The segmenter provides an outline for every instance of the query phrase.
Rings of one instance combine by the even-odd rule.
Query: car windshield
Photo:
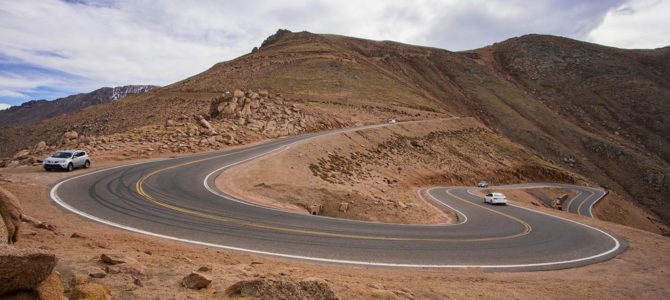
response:
[[[56,158],[70,158],[72,155],[72,153],[70,152],[57,152],[51,157]]]

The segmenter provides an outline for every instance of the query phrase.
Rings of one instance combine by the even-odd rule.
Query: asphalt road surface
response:
[[[496,206],[484,204],[482,198],[469,193],[467,187],[435,188],[424,191],[425,197],[456,210],[460,220],[457,224],[407,225],[357,221],[286,212],[249,203],[224,194],[214,188],[214,178],[226,168],[320,135],[338,133],[342,130],[286,138],[244,148],[116,167],[74,176],[55,185],[51,190],[52,199],[70,212],[118,228],[184,242],[245,252],[321,262],[392,267],[442,267],[461,268],[476,267],[494,270],[522,271],[570,268],[608,260],[625,250],[626,242],[602,230],[562,218],[512,205]],[[594,189],[571,186],[581,192],[568,207],[589,216],[590,206],[602,196]]]
[[[498,191],[503,191],[507,189],[522,189],[545,188],[561,188],[574,190],[578,194],[573,198],[568,200],[563,205],[563,210],[583,216],[594,217],[592,211],[593,206],[600,200],[607,195],[608,192],[602,189],[568,184],[546,183],[533,183],[531,184],[517,184],[497,186],[493,186],[487,189]]]

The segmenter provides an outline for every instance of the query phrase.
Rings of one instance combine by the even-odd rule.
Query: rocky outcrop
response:
[[[21,221],[21,211],[18,200],[13,194],[1,187],[0,188],[0,216],[2,220],[0,224],[4,228],[0,228],[1,236],[6,237],[0,243],[7,243],[12,244],[18,240],[18,234]]]
[[[293,135],[303,133],[311,129],[319,128],[330,128],[342,126],[336,120],[318,120],[310,114],[305,112],[295,104],[284,100],[280,94],[271,94],[266,90],[238,90],[227,92],[213,99],[210,104],[210,118],[233,121],[236,125],[245,127],[257,133],[270,138],[281,136]]]
[[[234,298],[248,298],[271,299],[340,299],[325,281],[318,279],[308,279],[298,282],[267,279],[257,279],[255,280],[244,280],[236,283],[228,288],[226,291],[227,296]]]
[[[52,254],[40,249],[34,249],[28,248],[20,249],[7,245],[0,245],[0,295],[17,290],[29,290],[37,287],[39,284],[50,276],[57,262],[57,258]]]

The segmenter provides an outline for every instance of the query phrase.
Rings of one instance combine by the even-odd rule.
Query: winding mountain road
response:
[[[557,269],[581,266],[610,259],[625,250],[626,242],[602,230],[570,220],[513,205],[501,206],[484,205],[482,198],[471,194],[466,187],[443,188],[437,187],[424,191],[425,196],[456,211],[459,216],[458,224],[408,225],[357,221],[294,213],[260,206],[237,199],[213,188],[216,176],[227,168],[314,137],[341,132],[349,129],[284,138],[245,148],[121,166],[83,174],[61,181],[51,189],[51,199],[67,210],[89,219],[122,229],[179,241],[246,252],[322,262],[395,267],[445,267],[460,268],[475,267],[496,270],[524,271]],[[590,217],[590,208],[602,195],[600,190],[583,187],[560,185],[578,190],[580,194],[568,206]],[[538,184],[525,187],[547,186],[551,184]]]

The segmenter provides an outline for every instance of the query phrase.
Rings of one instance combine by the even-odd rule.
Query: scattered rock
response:
[[[369,282],[368,287],[370,287],[374,289],[384,289],[384,288],[381,284],[377,283],[370,283]]]
[[[11,158],[18,160],[24,159],[29,157],[28,156],[30,155],[30,151],[26,149],[24,149],[19,151]]]
[[[197,118],[201,126],[207,129],[212,131],[214,130],[211,124],[201,115],[200,114]]]
[[[43,250],[31,248],[26,248],[18,249],[8,245],[4,245],[0,244],[0,295],[15,290],[35,288],[38,284],[47,278],[51,273],[57,262],[56,256]]]
[[[410,143],[411,146],[416,148],[420,148],[424,146],[423,142],[416,140],[411,140]]]
[[[322,209],[322,205],[318,204],[313,204],[308,207],[308,209],[309,213],[313,215],[320,215]]]
[[[94,244],[97,247],[103,249],[110,249],[110,244],[108,242],[104,241],[95,241]]]
[[[53,225],[43,222],[32,217],[24,214],[23,213],[20,217],[21,221],[28,223],[32,225],[36,228],[44,229],[52,231],[56,231],[56,227]]]
[[[136,286],[143,287],[144,285],[142,281],[139,277],[132,276],[133,282]]]
[[[347,202],[341,202],[339,205],[339,211],[342,212],[346,213],[349,209],[349,203]]]
[[[131,262],[136,262],[136,260],[135,259],[124,255],[118,254],[109,254],[103,253],[100,257],[102,261],[110,265],[114,265]]]
[[[176,124],[174,120],[170,119],[168,119],[167,121],[166,119],[165,127],[172,127],[176,126]]]
[[[77,232],[73,232],[70,237],[71,238],[77,238],[84,239],[88,238],[88,237],[82,234]]]
[[[245,94],[244,93],[242,90],[236,89],[233,93],[233,97],[238,98],[244,97]]]
[[[106,269],[108,273],[115,274],[122,273],[126,274],[130,274],[139,276],[142,275],[146,275],[146,267],[138,262],[129,262],[115,265],[107,266]]]
[[[377,299],[390,300],[399,299],[397,295],[391,291],[387,290],[380,289],[376,289],[371,292],[371,299]]]
[[[83,284],[74,286],[70,299],[73,300],[107,300],[112,299],[112,295],[110,290],[106,287],[100,284],[96,283],[87,283]]]
[[[103,278],[107,275],[105,271],[97,267],[90,267],[86,269],[86,271],[87,275],[93,278]]]
[[[184,277],[182,281],[182,285],[190,289],[198,289],[207,288],[211,283],[211,279],[210,279],[206,276],[197,272],[193,272],[188,275]]]
[[[63,137],[67,140],[77,139],[79,137],[79,133],[78,135],[77,131],[68,131],[63,134]]]
[[[250,298],[271,299],[340,299],[325,281],[318,279],[308,279],[298,282],[273,280],[269,279],[257,279],[255,280],[245,280],[238,282],[226,289],[226,295],[230,297]]]
[[[201,272],[207,272],[211,270],[211,267],[207,266],[202,266],[198,268],[198,271]]]

